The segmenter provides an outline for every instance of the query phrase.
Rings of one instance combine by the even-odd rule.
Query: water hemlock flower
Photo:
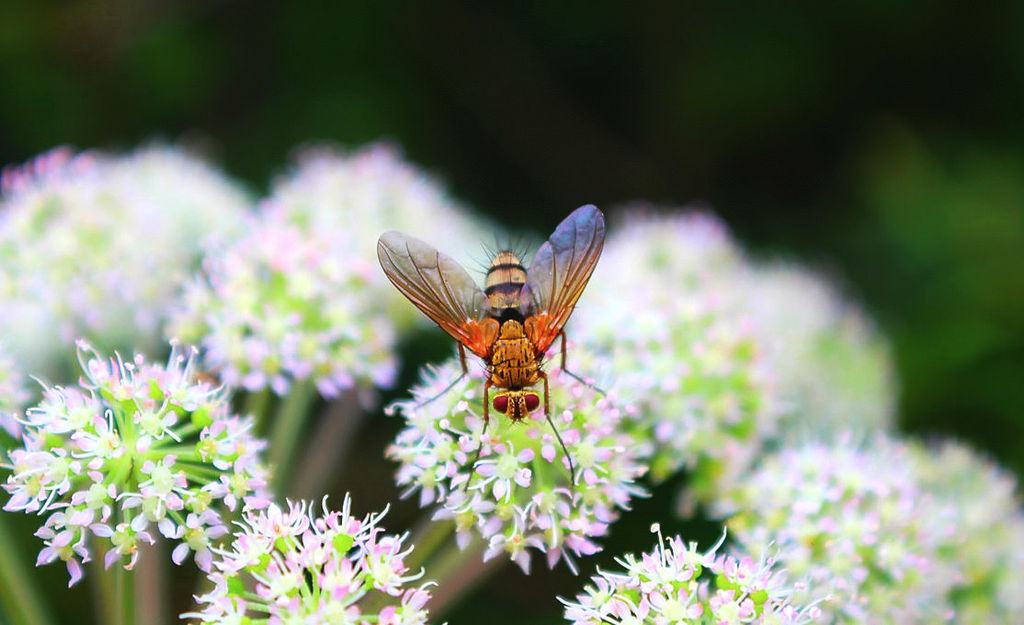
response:
[[[398,364],[394,352],[396,331],[388,313],[376,298],[372,286],[381,279],[372,255],[362,259],[355,255],[343,230],[306,230],[290,223],[281,211],[270,208],[253,221],[244,236],[207,256],[203,273],[186,291],[185,304],[168,327],[169,335],[203,345],[205,366],[216,372],[224,383],[252,391],[268,388],[284,396],[295,381],[312,380],[322,396],[330,397],[352,388],[365,390],[392,385]]]
[[[790,602],[791,589],[786,586],[783,573],[772,558],[720,553],[722,540],[706,552],[698,552],[696,542],[686,543],[678,536],[664,540],[656,524],[652,529],[658,532],[659,541],[654,550],[638,557],[628,554],[615,560],[624,570],[615,572],[599,571],[575,601],[563,600],[566,620],[578,625],[667,625],[671,624],[762,625],[796,625],[815,622],[821,611],[813,604],[801,606]]]
[[[179,294],[181,284],[199,264],[203,241],[236,233],[248,208],[247,195],[208,164],[173,147],[152,146],[122,156],[90,151],[76,155],[66,148],[46,153],[23,167],[4,169],[0,204],[0,300],[0,338],[25,372],[57,379],[73,379],[74,362],[65,346],[80,336],[88,336],[101,350],[150,353],[166,347],[161,340],[162,324]]]
[[[324,499],[322,513],[318,515],[313,504],[289,502],[285,508],[272,504],[264,510],[246,510],[229,546],[219,549],[209,576],[215,586],[210,592],[196,597],[200,610],[181,615],[202,624],[268,624],[307,623],[311,624],[374,623],[378,625],[418,625],[426,623],[430,583],[412,585],[423,576],[423,571],[410,571],[403,561],[413,549],[405,546],[406,535],[387,534],[378,524],[384,513],[368,515],[361,519],[352,516],[347,495],[341,511],[329,511]]]
[[[3,487],[11,495],[3,510],[36,514],[46,519],[36,534],[45,543],[36,563],[42,565],[59,559],[66,563],[72,585],[83,576],[82,564],[97,556],[92,549],[104,545],[103,562],[107,568],[118,563],[131,570],[137,560],[139,543],[153,543],[157,532],[173,542],[172,560],[179,565],[192,552],[200,569],[210,570],[213,544],[228,531],[229,515],[246,504],[255,507],[269,504],[265,470],[259,456],[266,443],[252,436],[252,420],[232,415],[227,393],[196,378],[195,352],[173,346],[166,365],[149,363],[141,355],[126,363],[119,357],[105,359],[84,342],[79,343],[82,378],[77,386],[45,388],[41,402],[25,411],[23,447],[10,451],[11,473]]]
[[[724,484],[739,478],[774,432],[778,414],[773,388],[761,356],[762,349],[744,317],[736,312],[728,295],[732,277],[742,271],[744,260],[721,222],[706,213],[687,213],[657,218],[634,212],[611,228],[602,259],[566,331],[576,342],[607,356],[612,364],[610,375],[622,398],[639,409],[628,418],[632,426],[647,433],[637,437],[655,441],[650,475],[656,482],[685,467],[692,473],[688,489],[699,499],[706,499]]]
[[[865,623],[892,624],[946,622],[954,615],[949,594],[963,583],[961,565],[943,557],[941,551],[957,536],[955,504],[923,487],[911,446],[879,435],[859,445],[845,437],[828,444],[815,442],[782,451],[770,457],[719,503],[719,511],[736,513],[727,523],[732,537],[749,550],[777,547],[781,564],[794,576],[807,579],[806,590],[796,595],[796,601],[820,601],[826,623]]]
[[[947,504],[955,512],[951,522],[954,530],[938,553],[938,557],[960,573],[961,580],[950,594],[955,614],[953,622],[959,625],[980,625],[1015,622],[1024,612],[1024,587],[1020,573],[1024,568],[1024,513],[1017,495],[1018,482],[1012,474],[972,449],[960,443],[946,442],[935,448],[917,445],[912,448],[916,463],[915,476],[929,493]]]
[[[387,313],[401,331],[425,322],[391,285],[375,263],[377,239],[384,231],[397,230],[412,233],[463,262],[471,259],[457,255],[460,250],[475,250],[476,242],[484,240],[488,230],[424,171],[405,160],[397,147],[387,143],[375,143],[349,153],[328,145],[306,148],[297,153],[292,170],[274,183],[267,204],[282,213],[283,219],[306,232],[333,232],[337,238],[335,253],[347,263],[370,263],[374,266],[366,281],[379,311]]]
[[[387,450],[388,457],[400,463],[395,482],[405,488],[403,497],[419,491],[420,506],[439,504],[434,518],[454,520],[458,544],[465,548],[475,537],[485,542],[484,560],[501,556],[514,560],[525,572],[531,567],[531,551],[542,552],[551,568],[562,558],[574,569],[573,557],[591,555],[601,549],[597,541],[635,496],[646,494],[634,481],[646,471],[643,447],[620,428],[626,414],[611,391],[606,398],[555,368],[548,369],[553,420],[575,464],[577,483],[570,489],[568,463],[540,408],[518,424],[492,410],[488,430],[483,437],[482,399],[485,380],[481,371],[470,375],[435,400],[420,407],[416,404],[439,394],[462,371],[456,359],[426,372],[423,382],[412,389],[410,399],[392,406],[408,423]],[[584,371],[596,371],[598,366],[579,350],[573,350],[572,364]],[[469,464],[481,444],[478,464],[469,482]]]
[[[795,264],[774,262],[754,265],[733,280],[737,307],[748,319],[762,349],[763,359],[773,375],[781,408],[780,437],[801,443],[812,438],[827,439],[848,431],[869,432],[892,429],[896,394],[894,369],[888,345],[861,310],[841,298],[823,277]]]

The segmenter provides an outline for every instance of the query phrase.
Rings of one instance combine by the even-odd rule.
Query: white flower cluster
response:
[[[94,153],[74,154],[64,148],[44,155],[22,168],[5,170],[0,205],[0,301],[0,338],[27,373],[53,375],[66,374],[74,363],[67,360],[67,345],[80,336],[87,336],[103,350],[148,351],[161,347],[161,325],[179,294],[181,282],[198,266],[202,241],[237,231],[248,204],[246,196],[217,170],[173,147],[148,147],[123,156]]]
[[[791,589],[786,586],[783,574],[773,559],[765,557],[755,560],[749,556],[718,553],[722,541],[704,553],[698,552],[696,542],[687,544],[677,536],[664,541],[656,524],[659,543],[652,552],[643,554],[638,558],[631,553],[615,560],[624,570],[620,572],[599,571],[575,602],[565,601],[565,619],[577,625],[797,625],[816,622],[821,613],[814,603],[800,607],[790,601]]]
[[[377,143],[349,153],[330,147],[308,148],[297,153],[295,168],[275,184],[267,203],[280,210],[284,218],[298,226],[305,232],[334,232],[339,237],[337,253],[349,261],[360,265],[366,263],[373,265],[369,286],[379,305],[386,302],[389,315],[398,319],[400,327],[422,322],[422,317],[386,280],[377,263],[376,249],[378,237],[386,231],[396,230],[408,233],[427,242],[464,264],[472,258],[460,254],[476,250],[479,241],[486,241],[490,235],[468,211],[444,191],[443,187],[422,170],[403,159],[400,151],[391,144]]]
[[[11,495],[3,510],[32,513],[46,518],[36,535],[45,541],[37,564],[65,561],[72,585],[84,575],[82,564],[91,560],[97,547],[106,546],[103,562],[108,567],[120,562],[127,570],[135,566],[140,543],[154,543],[153,529],[177,543],[171,557],[179,565],[192,550],[201,569],[210,570],[213,542],[226,533],[229,514],[243,505],[260,507],[268,504],[267,472],[259,455],[266,444],[252,435],[252,420],[232,415],[228,395],[198,378],[194,353],[184,354],[174,348],[166,366],[146,362],[140,355],[128,363],[117,357],[106,360],[82,342],[79,353],[83,377],[78,386],[48,388],[39,404],[27,410],[22,447],[10,451],[11,471],[3,488]]]
[[[611,232],[589,287],[569,324],[568,334],[579,344],[611,357],[611,377],[620,396],[639,409],[632,422],[645,433],[638,438],[652,441],[656,447],[651,464],[652,477],[658,481],[684,467],[692,471],[690,486],[701,499],[743,474],[774,429],[778,413],[770,380],[764,369],[759,347],[744,318],[732,309],[729,288],[743,268],[743,259],[722,223],[704,212],[661,217],[632,215]]]
[[[455,234],[470,227],[468,219],[442,192],[439,187],[387,147],[379,144],[347,156],[332,150],[309,150],[300,157],[298,169],[278,183],[244,236],[223,249],[210,249],[202,275],[189,286],[184,305],[167,329],[171,336],[203,345],[207,365],[227,383],[253,391],[269,387],[282,396],[295,381],[313,380],[322,396],[329,397],[349,388],[370,389],[392,385],[398,364],[393,352],[400,328],[415,317],[384,276],[376,260],[376,239],[385,229],[400,228],[415,232]]]
[[[774,262],[752,265],[733,285],[737,308],[749,319],[765,363],[772,373],[782,410],[780,424],[781,436],[790,441],[825,440],[847,431],[867,432],[892,430],[896,396],[894,372],[889,347],[861,310],[841,298],[827,280],[795,264]]]
[[[289,223],[273,210],[255,219],[246,235],[206,259],[204,275],[188,286],[183,307],[168,326],[168,334],[203,345],[206,366],[217,372],[223,383],[253,391],[268,388],[283,396],[294,382],[311,379],[325,398],[351,388],[386,387],[392,385],[398,362],[392,351],[396,338],[394,326],[369,289],[379,269],[360,259],[350,257],[343,238],[334,231],[305,231]]]
[[[1011,474],[963,444],[947,442],[937,449],[916,445],[912,450],[916,458],[914,479],[918,479],[925,490],[947,505],[953,512],[951,523],[954,530],[937,555],[947,562],[947,567],[957,571],[961,579],[951,594],[955,615],[953,622],[959,625],[980,625],[1015,622],[1024,612],[1024,581],[1021,576],[1024,565],[1024,512],[1017,494],[1018,481]]]
[[[403,561],[414,548],[404,545],[406,536],[387,534],[378,524],[384,513],[357,518],[350,513],[350,499],[346,496],[341,512],[328,510],[324,501],[322,515],[317,515],[312,503],[288,503],[287,510],[272,503],[266,510],[246,510],[230,545],[219,550],[210,577],[216,587],[197,598],[201,611],[182,615],[204,625],[282,625],[286,624],[321,625],[343,624],[422,625],[427,621],[426,603],[430,598],[429,583],[416,586],[409,584],[422,577],[423,571],[410,571]]]
[[[435,518],[455,520],[458,543],[465,547],[475,536],[488,542],[484,560],[504,553],[528,572],[533,550],[544,553],[550,567],[564,557],[572,568],[574,556],[589,555],[601,550],[596,540],[608,533],[608,527],[629,504],[632,498],[645,492],[633,481],[645,472],[643,449],[622,427],[625,414],[612,395],[601,397],[593,390],[555,369],[549,370],[552,419],[572,459],[577,483],[570,485],[570,465],[541,408],[518,424],[491,409],[489,427],[483,436],[482,402],[484,379],[479,375],[469,376],[440,397],[424,405],[417,404],[435,396],[459,375],[458,361],[450,361],[430,373],[424,383],[413,388],[412,398],[394,406],[408,423],[387,451],[389,457],[401,463],[397,476],[398,485],[407,487],[406,495],[419,489],[421,506],[441,502]],[[479,459],[470,478],[470,465],[479,447]]]
[[[963,583],[959,558],[946,559],[942,554],[958,535],[956,504],[935,494],[918,479],[918,458],[911,445],[879,436],[859,445],[845,438],[829,444],[813,443],[784,450],[769,458],[718,505],[736,513],[728,522],[732,536],[750,550],[778,548],[780,562],[794,576],[807,579],[807,592],[796,595],[799,601],[820,601],[827,623],[870,623],[889,624],[947,622],[953,613],[950,594]]]

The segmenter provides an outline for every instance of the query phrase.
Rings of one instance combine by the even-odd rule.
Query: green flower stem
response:
[[[168,599],[169,584],[167,566],[166,543],[162,537],[158,537],[153,545],[140,545],[141,553],[134,570],[135,582],[135,595],[136,623],[148,625],[167,625],[169,612]]]
[[[294,384],[289,394],[281,401],[270,425],[271,431],[270,438],[269,461],[273,472],[272,483],[273,492],[280,494],[282,490],[289,482],[291,475],[292,459],[311,405],[317,397],[315,387],[312,382]]]
[[[196,433],[200,432],[204,427],[190,422],[177,429],[173,430],[175,435],[182,439],[187,438]]]
[[[7,525],[7,514],[0,512],[0,600],[3,606],[5,621],[16,625],[50,625],[53,621],[36,587],[35,578],[22,559]]]
[[[113,566],[115,585],[115,618],[114,625],[132,625],[136,624],[135,606],[134,577],[133,572],[125,570],[123,566]]]
[[[116,606],[115,587],[112,570],[104,568],[102,556],[90,559],[88,576],[93,592],[93,601],[96,612],[96,622],[101,623],[114,623],[116,619]],[[98,554],[103,553],[94,537],[90,545],[90,552]],[[120,568],[120,564],[113,565]]]
[[[265,433],[267,428],[267,416],[268,410],[271,404],[272,393],[269,387],[266,387],[257,392],[246,392],[242,414],[253,416],[256,424],[256,431],[261,434]]]
[[[337,477],[351,446],[354,436],[366,415],[359,402],[355,391],[351,389],[328,403],[315,428],[314,433],[302,457],[294,477],[288,489],[290,495],[300,498],[319,498],[329,487],[329,479]]]
[[[414,548],[404,562],[410,571],[415,571],[424,564],[436,550],[455,535],[455,522],[450,520],[438,521],[425,517],[412,533],[409,542]],[[428,578],[433,575],[433,571],[427,571]]]
[[[486,547],[485,541],[475,536],[470,544],[463,550],[452,540],[425,565],[427,578],[438,583],[428,604],[432,619],[437,619],[459,599],[476,586],[484,581],[509,561],[500,554],[485,563],[481,560]]]

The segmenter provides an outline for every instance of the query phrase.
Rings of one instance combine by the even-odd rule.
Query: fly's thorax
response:
[[[523,324],[517,320],[511,319],[502,322],[497,338],[493,345],[489,365],[492,382],[500,388],[515,389],[533,385],[538,379],[539,366],[534,345],[526,335]]]
[[[510,251],[503,251],[496,254],[489,267],[485,283],[485,293],[488,299],[489,306],[496,311],[511,308],[519,309],[521,292],[526,281],[527,273],[517,255]]]

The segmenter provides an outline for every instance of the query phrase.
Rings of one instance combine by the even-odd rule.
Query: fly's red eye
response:
[[[503,414],[507,414],[508,404],[508,395],[499,395],[494,398],[493,402],[493,406],[495,410]]]
[[[539,396],[535,394],[525,394],[525,400],[527,412],[531,412],[535,410],[539,405]]]

